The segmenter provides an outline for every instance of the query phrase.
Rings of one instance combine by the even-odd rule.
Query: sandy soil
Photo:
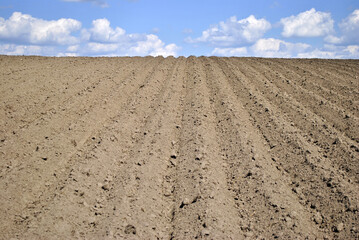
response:
[[[160,58],[57,58],[0,56],[0,239],[7,239],[207,239],[359,239],[359,60],[315,60],[243,58]]]

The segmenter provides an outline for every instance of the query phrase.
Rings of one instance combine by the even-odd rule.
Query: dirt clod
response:
[[[124,232],[126,233],[124,234],[131,234],[135,235],[136,234],[136,230],[135,226],[131,225],[127,225],[125,228]]]

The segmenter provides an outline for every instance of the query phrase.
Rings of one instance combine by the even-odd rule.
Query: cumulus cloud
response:
[[[78,51],[80,46],[78,45],[72,45],[67,47],[67,51],[71,52],[75,52]]]
[[[101,7],[108,7],[108,5],[106,1],[100,0],[64,0],[62,1],[69,2],[91,2]]]
[[[167,56],[171,55],[176,56],[180,48],[174,44],[165,45],[165,44],[156,34],[129,34],[123,29],[119,27],[113,28],[110,26],[110,22],[106,18],[94,20],[92,23],[92,28],[82,31],[83,39],[88,40],[87,49],[90,53],[103,54],[109,54],[107,53],[122,55],[136,55],[143,56],[147,55],[158,56],[158,55]]]
[[[215,48],[212,52],[213,55],[220,56],[244,56],[267,57],[285,57],[289,58],[292,57],[296,57],[298,53],[307,52],[311,47],[310,45],[302,43],[292,43],[288,42],[278,39],[270,38],[265,39],[260,39],[251,46],[250,47],[230,48]]]
[[[212,52],[211,54],[215,56],[228,56],[226,57],[233,56],[243,56],[247,55],[247,48],[245,47],[241,47],[237,48],[215,48]]]
[[[13,55],[44,55],[50,53],[55,53],[55,51],[54,47],[42,46],[30,45],[26,45],[6,44],[0,44],[0,54]]]
[[[298,54],[298,57],[301,58],[323,58],[327,59],[331,58],[340,58],[338,57],[337,57],[335,52],[322,50],[316,49],[310,52],[302,53]]]
[[[98,42],[114,42],[123,41],[127,36],[126,37],[126,32],[123,28],[117,27],[114,29],[110,27],[110,23],[107,19],[103,18],[105,19],[98,19],[93,21],[92,23],[93,27],[92,28],[88,30],[84,30],[82,34],[87,38],[87,40]]]
[[[254,44],[248,48],[247,56],[266,57],[303,58],[326,58],[349,59],[347,58],[355,59],[359,58],[359,45],[340,46],[327,44],[320,48],[313,48],[311,45],[303,43],[293,43],[284,41],[279,39],[268,38],[259,40]]]
[[[293,57],[297,55],[298,53],[303,52],[309,49],[310,45],[302,43],[292,43],[281,40],[279,39],[269,38],[267,39],[261,39],[256,42],[251,48],[253,54],[254,52],[255,56],[267,57]]]
[[[165,57],[172,55],[172,56],[176,56],[179,49],[179,47],[178,47],[174,44],[165,45],[156,35],[150,34],[151,35],[146,35],[146,39],[143,41],[136,42],[135,46],[134,46],[130,48],[130,52],[134,54],[135,55],[147,55],[156,56],[161,55]]]
[[[54,45],[61,44],[59,45],[73,44],[77,43],[78,39],[70,34],[77,31],[81,29],[81,24],[79,21],[72,19],[61,19],[53,21],[48,21],[36,18],[26,14],[22,14],[21,12],[14,12],[10,18],[6,20],[4,18],[0,18],[0,40],[7,42],[14,42],[24,44],[35,44],[42,45],[40,44]]]
[[[107,44],[91,42],[87,44],[88,50],[92,52],[93,53],[107,53],[117,51],[119,47],[119,44]]]
[[[339,37],[332,35],[326,37],[325,40],[326,41],[333,44],[359,44],[359,9],[355,9],[347,18],[343,19],[339,25],[340,30],[342,35]]]
[[[155,35],[151,34],[149,35],[145,35],[143,41],[123,42],[113,43],[102,43],[90,42],[86,44],[85,52],[97,55],[106,56],[110,55],[113,56],[119,55],[132,56],[145,56],[149,55],[154,56],[160,56],[160,55],[165,57],[170,56],[177,56],[177,51],[181,50],[177,45],[173,44],[164,45],[166,44]]]
[[[140,33],[129,34],[123,29],[119,27],[111,27],[110,22],[106,19],[97,19],[92,22],[92,27],[88,29],[81,29],[81,23],[73,19],[62,19],[49,21],[32,17],[32,16],[15,11],[9,19],[0,18],[0,54],[35,55],[68,56],[83,55],[111,55],[115,56],[140,55],[142,56],[149,55],[155,56],[160,55],[167,56],[172,55],[177,56],[177,53],[180,49],[177,45],[173,44],[166,45],[157,35]],[[75,32],[81,33],[80,37],[74,37]]]
[[[285,37],[314,37],[325,36],[334,33],[334,27],[333,29],[334,22],[332,18],[330,13],[328,13],[317,11],[313,8],[312,9],[298,14],[299,15],[282,18],[280,22],[283,26],[283,30],[282,35]]]
[[[266,31],[267,31],[271,28],[271,24],[266,20],[264,18],[260,19],[255,18],[252,14],[250,16],[244,19],[239,20],[234,16],[230,18],[226,21],[212,26],[208,29],[202,32],[202,36],[194,39],[188,38],[185,40],[189,43],[199,43],[201,42],[210,44],[214,46],[229,47],[233,47],[237,46],[241,44],[246,44],[251,43],[262,37]]]
[[[341,30],[345,37],[345,41],[353,43],[351,42],[359,43],[359,9],[354,10],[349,16],[340,23],[339,26]]]
[[[343,50],[343,52],[347,52],[351,57],[355,58],[359,58],[359,45],[348,45],[350,46],[346,46]]]
[[[323,48],[319,49],[318,48],[311,51],[306,52],[302,53],[299,53],[297,57],[302,58],[320,58],[341,59],[358,59],[359,57],[359,45],[352,45],[344,46],[330,45],[326,44]]]

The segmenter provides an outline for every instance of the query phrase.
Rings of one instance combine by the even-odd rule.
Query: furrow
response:
[[[343,76],[337,76],[335,81],[326,81],[333,78],[330,74],[328,78],[328,73],[322,70],[320,64],[319,64],[313,60],[309,61],[307,65],[298,59],[292,62],[292,64],[295,64],[297,72],[302,74],[306,77],[312,81],[316,81],[323,85],[327,86],[331,90],[337,92],[342,95],[346,95],[350,93],[358,96],[359,92],[358,93],[357,85],[358,79],[354,78],[356,77],[351,75],[350,80],[342,77]],[[275,61],[277,61],[281,64],[285,64],[286,60],[279,59]]]
[[[359,116],[359,107],[353,104],[355,97],[351,95],[341,95],[332,91],[325,87],[325,83],[323,82],[320,84],[310,81],[304,76],[295,71],[296,67],[292,65],[286,64],[279,64],[273,61],[261,59],[257,61],[253,62],[261,65],[264,69],[259,70],[264,76],[274,83],[280,80],[285,81],[289,86],[296,85],[300,86],[295,88],[302,88],[306,90],[309,95],[317,94],[323,99],[319,101],[320,105],[326,104],[329,100],[329,104],[338,105],[334,107],[341,110],[345,109],[345,112],[350,112],[349,115]]]
[[[163,60],[146,78],[143,84],[133,83],[136,87],[136,91],[131,93],[130,97],[119,112],[99,131],[93,134],[91,138],[76,156],[71,160],[77,163],[68,169],[66,179],[59,184],[57,189],[61,194],[55,194],[47,207],[47,213],[35,216],[36,220],[32,221],[30,229],[26,234],[29,236],[40,237],[36,231],[36,224],[40,224],[48,232],[64,238],[75,237],[98,238],[104,236],[123,234],[127,231],[123,219],[116,224],[103,228],[102,222],[113,215],[121,214],[121,206],[117,205],[125,198],[124,194],[131,194],[130,187],[136,187],[132,184],[138,172],[136,157],[146,135],[144,134],[149,124],[157,112],[156,108],[163,95],[163,91],[168,81],[165,76],[170,73],[174,66],[168,67]],[[59,211],[65,206],[71,206],[71,210],[64,212]],[[78,231],[76,226],[80,226],[82,230]],[[155,58],[153,64],[158,63]]]
[[[59,58],[12,56],[0,56],[0,212],[0,239],[297,239],[359,239],[359,137],[359,97],[357,60],[190,57]]]
[[[356,139],[359,133],[359,119],[355,116],[348,116],[349,113],[346,113],[335,105],[327,101],[324,105],[325,100],[317,95],[295,84],[293,79],[290,81],[283,77],[281,73],[278,74],[278,77],[268,78],[260,72],[266,66],[257,67],[258,63],[257,62],[253,64],[252,61],[247,61],[245,65],[241,65],[246,67],[245,75],[257,81],[257,86],[261,86],[261,90],[267,97],[267,93],[266,91],[268,87],[279,93],[281,93],[288,98],[290,103],[295,103],[299,108],[303,108],[304,112],[308,112],[313,118],[323,122],[324,121],[329,125],[332,131],[339,133],[344,133],[349,138],[347,142],[356,141],[359,143],[359,138]],[[281,105],[285,105],[282,102]]]
[[[303,133],[303,136],[310,144],[319,146],[325,157],[330,159],[332,163],[338,166],[342,171],[346,171],[352,180],[358,178],[356,171],[358,164],[355,157],[357,154],[351,146],[355,146],[358,144],[347,137],[341,132],[336,129],[323,118],[315,114],[305,107],[293,97],[291,92],[287,92],[277,88],[272,82],[262,77],[254,70],[250,70],[250,66],[245,63],[238,62],[235,66],[231,65],[234,69],[238,68],[246,77],[250,77],[257,88],[266,100],[276,105],[284,114],[284,115],[293,126],[298,130]],[[327,137],[323,137],[324,134]],[[345,161],[342,160],[344,157]]]
[[[323,235],[319,229],[312,226],[311,214],[305,207],[301,205],[290,184],[292,179],[283,169],[279,168],[273,163],[270,148],[255,125],[250,121],[252,119],[248,111],[236,95],[235,89],[216,63],[219,59],[211,58],[208,64],[212,74],[207,78],[210,79],[214,95],[214,104],[216,105],[219,131],[222,133],[221,143],[224,155],[229,166],[229,182],[231,189],[234,193],[239,212],[242,218],[243,226],[240,226],[247,235],[255,239],[268,238],[287,238],[293,235],[304,237],[319,237]]]
[[[157,63],[160,59],[153,59],[154,61],[141,72],[131,77],[132,81],[128,84],[124,83],[121,88],[115,89],[109,89],[113,95],[106,105],[102,104],[93,109],[89,114],[80,118],[71,123],[72,127],[68,126],[61,126],[61,130],[57,135],[52,134],[47,131],[43,134],[49,134],[44,143],[37,151],[33,149],[25,153],[29,161],[24,161],[19,167],[4,171],[1,176],[3,182],[8,184],[1,186],[6,188],[1,190],[5,193],[3,196],[9,203],[14,204],[14,200],[18,207],[15,209],[3,204],[2,208],[6,211],[16,211],[14,212],[8,212],[14,217],[11,224],[15,224],[16,228],[28,224],[30,219],[37,216],[33,209],[43,207],[39,204],[46,204],[54,198],[54,192],[58,191],[61,186],[71,173],[73,164],[77,165],[79,156],[86,157],[82,155],[83,146],[98,142],[92,137],[102,128],[111,122],[113,116],[117,116],[119,112],[127,103],[128,99],[145,83],[149,81],[148,77],[151,77],[158,67]],[[26,221],[21,221],[17,215],[26,215]],[[22,191],[21,198],[14,198]],[[18,176],[15,182],[12,177]],[[42,152],[47,152],[46,157]],[[31,187],[27,182],[32,182]],[[44,202],[39,201],[41,198]],[[147,60],[152,60],[152,57]]]
[[[358,61],[354,59],[337,60],[329,59],[320,59],[319,61],[315,61],[314,64],[307,61],[303,61],[301,62],[304,66],[305,67],[313,68],[314,67],[315,71],[326,77],[330,77],[330,79],[334,79],[339,80],[343,83],[345,83],[352,87],[353,87],[353,82],[359,74],[358,67]]]
[[[174,164],[175,159],[171,158],[175,151],[175,146],[177,141],[176,137],[181,116],[179,111],[181,102],[181,95],[183,79],[182,75],[185,68],[185,57],[178,60],[170,59],[165,60],[168,71],[163,75],[157,77],[164,80],[164,84],[161,91],[157,97],[158,100],[152,105],[154,110],[141,131],[143,138],[138,141],[129,157],[128,161],[131,165],[126,169],[126,173],[120,173],[121,177],[126,174],[128,178],[123,188],[117,188],[114,183],[115,193],[110,197],[113,198],[104,209],[105,214],[103,220],[99,220],[99,228],[110,229],[111,235],[116,237],[125,238],[131,238],[135,232],[129,232],[128,228],[137,229],[135,234],[137,238],[157,239],[169,239],[172,233],[171,220],[171,213],[173,208],[172,189],[169,170]],[[117,223],[121,223],[120,227]]]
[[[40,116],[37,115],[34,119],[26,123],[26,125],[15,128],[10,127],[8,136],[4,136],[4,142],[1,147],[4,153],[4,160],[1,164],[1,168],[10,171],[21,167],[24,163],[23,158],[19,157],[16,150],[20,145],[26,153],[32,153],[36,148],[36,151],[41,151],[41,147],[48,144],[50,135],[57,135],[64,132],[71,134],[76,131],[81,131],[88,128],[86,124],[90,118],[98,118],[98,116],[90,116],[95,114],[101,116],[106,116],[108,112],[112,110],[108,108],[116,99],[117,91],[125,88],[133,75],[132,70],[136,68],[136,64],[132,69],[128,67],[129,70],[122,71],[122,75],[118,77],[118,74],[108,73],[108,76],[92,76],[86,86],[81,86],[82,90],[74,93],[64,101],[62,103],[59,99],[55,101],[57,105],[47,110],[45,106],[43,111],[34,111],[41,112]],[[78,143],[81,141],[82,133],[77,133],[73,140]],[[16,139],[17,145],[12,144]],[[83,127],[77,125],[85,125]],[[11,167],[7,169],[3,167]]]
[[[42,118],[48,118],[55,113],[59,113],[76,99],[77,102],[89,95],[94,97],[101,87],[105,87],[110,84],[118,84],[121,82],[116,79],[116,83],[112,78],[113,73],[123,72],[128,72],[135,67],[133,63],[137,62],[128,58],[128,61],[121,60],[108,63],[108,68],[104,70],[101,69],[101,65],[99,61],[91,61],[86,64],[80,64],[85,62],[85,59],[81,58],[72,62],[64,62],[66,64],[63,68],[59,69],[54,66],[62,64],[64,59],[54,59],[44,63],[40,64],[35,61],[26,69],[26,72],[18,76],[19,80],[16,80],[16,74],[12,74],[6,77],[11,78],[16,85],[5,91],[2,96],[5,101],[0,102],[0,107],[5,109],[6,116],[1,119],[5,122],[1,126],[16,132],[27,128],[37,122]],[[76,66],[78,71],[67,70],[70,66]],[[20,105],[20,108],[14,109],[14,105]],[[20,90],[22,95],[17,94]],[[24,76],[31,76],[30,79]],[[118,68],[115,72],[113,68]],[[14,87],[18,90],[14,92]],[[14,136],[10,134],[8,137]]]
[[[210,93],[206,83],[206,74],[200,59],[189,57],[186,80],[187,92],[184,101],[184,109],[181,127],[179,151],[179,155],[176,167],[175,186],[174,184],[175,207],[173,213],[173,239],[191,239],[195,238],[212,239],[235,239],[241,236],[239,225],[239,219],[231,193],[228,189],[225,170],[225,163],[220,153],[215,125],[215,119],[214,110],[210,103]]]
[[[220,59],[219,63],[240,101],[251,116],[252,124],[257,127],[270,147],[270,151],[272,155],[272,162],[276,164],[276,168],[281,169],[289,175],[292,180],[289,184],[304,208],[312,214],[313,224],[317,224],[317,227],[325,230],[325,234],[332,237],[337,237],[341,234],[347,234],[351,235],[356,234],[350,230],[357,220],[358,197],[356,195],[357,187],[344,171],[337,171],[336,167],[331,163],[326,161],[325,156],[315,145],[307,144],[301,132],[282,117],[286,116],[275,106],[270,104],[255,88],[248,78],[235,68],[232,72]],[[340,233],[331,231],[331,229],[335,229],[338,224],[343,224],[346,226],[345,231]]]

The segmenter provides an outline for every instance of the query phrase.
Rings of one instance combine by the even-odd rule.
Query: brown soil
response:
[[[57,58],[0,56],[0,239],[111,239],[271,239],[275,238],[284,239],[359,239],[359,60],[331,60],[192,57],[168,58]]]

